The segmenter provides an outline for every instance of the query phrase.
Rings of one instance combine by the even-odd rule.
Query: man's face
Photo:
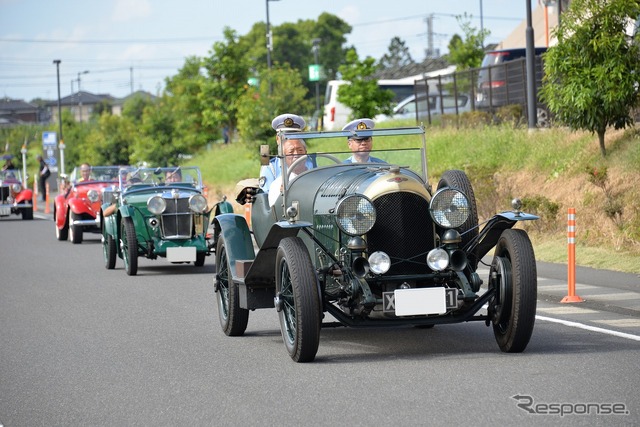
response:
[[[182,178],[180,174],[177,172],[173,172],[175,173],[168,173],[166,177],[165,182],[170,182],[172,183],[181,182]]]
[[[367,152],[371,151],[372,147],[372,139],[373,138],[369,137],[365,139],[349,139],[348,143],[351,151],[355,153],[360,152]]]
[[[91,169],[88,167],[81,167],[80,171],[82,180],[89,180]]]
[[[296,160],[307,153],[305,145],[299,140],[287,140],[284,145],[283,153],[286,157],[286,161],[288,166],[289,166]],[[296,174],[305,169],[304,161],[296,168]]]

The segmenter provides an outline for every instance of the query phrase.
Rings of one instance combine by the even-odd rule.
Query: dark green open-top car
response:
[[[122,257],[127,275],[136,275],[138,268],[138,257],[142,256],[151,259],[162,257],[173,263],[192,263],[196,266],[203,266],[207,255],[211,253],[211,247],[207,235],[211,210],[203,193],[203,185],[200,170],[196,167],[148,168],[136,168],[129,167],[120,169],[118,186],[104,190],[101,218],[104,260],[107,270],[115,267],[117,257]],[[232,211],[229,205],[228,213]]]
[[[536,216],[521,212],[516,199],[513,203],[513,210],[497,214],[479,226],[475,196],[469,179],[462,170],[447,170],[434,186],[428,181],[425,133],[423,127],[407,128],[315,133],[282,133],[284,140],[304,138],[309,148],[308,156],[296,159],[288,169],[286,158],[281,161],[283,184],[273,207],[268,203],[268,195],[251,186],[245,187],[236,200],[252,202],[251,230],[242,215],[224,214],[213,219],[217,272],[214,280],[221,326],[227,336],[240,336],[246,331],[250,310],[275,307],[279,315],[283,340],[291,358],[299,363],[311,361],[317,356],[321,327],[341,325],[358,327],[414,325],[426,328],[442,324],[477,321],[492,325],[497,343],[503,352],[521,352],[527,347],[534,326],[537,292],[536,262],[533,249],[526,231],[512,228],[520,221],[535,220]],[[328,152],[323,147],[345,147],[348,135],[374,138],[374,148],[395,147],[370,153],[387,163],[343,163],[352,152]],[[481,277],[477,267],[494,246],[495,250],[486,277]],[[292,173],[297,164],[308,162],[314,166],[301,173]]]

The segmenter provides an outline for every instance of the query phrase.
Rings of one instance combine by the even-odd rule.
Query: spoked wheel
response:
[[[111,235],[105,233],[102,237],[103,253],[105,265],[106,269],[113,269],[115,268],[117,252],[115,241]]]
[[[58,226],[57,215],[59,215],[58,211],[57,210],[54,214],[55,219],[54,223],[56,232],[56,236],[57,240],[62,241],[67,240],[69,228],[68,221],[65,220],[64,225],[61,230]]]
[[[321,324],[321,310],[314,269],[303,241],[297,237],[290,237],[282,240],[279,245],[276,257],[276,293],[275,304],[279,315],[283,340],[291,358],[297,362],[308,362],[313,361],[318,349]]]
[[[459,247],[463,247],[478,235],[478,218],[476,201],[473,189],[469,179],[465,172],[460,170],[447,170],[442,175],[438,185],[437,189],[448,187],[455,188],[465,193],[469,200],[470,208],[470,213],[469,217],[465,223],[457,229],[462,235],[462,241]],[[469,258],[468,263],[473,271],[476,269],[478,260]]]
[[[218,305],[219,320],[223,331],[227,336],[238,336],[243,335],[247,327],[249,314],[249,310],[239,307],[239,294],[238,285],[233,283],[232,279],[230,266],[224,238],[221,235],[216,246],[216,270],[215,283],[216,297]]]
[[[121,233],[121,240],[120,244],[127,275],[133,276],[137,274],[138,265],[137,238],[132,218],[128,217],[122,218]]]
[[[498,241],[489,276],[489,287],[495,289],[495,295],[489,303],[488,310],[492,320],[495,339],[503,352],[515,353],[524,351],[531,337],[534,325],[537,302],[537,275],[534,251],[528,236],[524,230],[513,229],[504,230]]]
[[[83,239],[83,230],[82,226],[73,224],[74,221],[81,218],[79,216],[73,213],[70,213],[70,220],[68,225],[69,229],[69,238],[73,244],[78,244],[82,243]]]

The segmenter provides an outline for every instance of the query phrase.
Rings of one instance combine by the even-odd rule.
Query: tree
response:
[[[559,43],[545,54],[543,85],[540,97],[559,121],[574,129],[583,129],[597,134],[601,155],[606,157],[605,132],[609,126],[619,129],[632,125],[631,109],[639,104],[640,66],[640,47],[637,36],[635,41],[625,30],[640,14],[640,3],[636,0],[603,1],[599,0],[575,0],[563,15],[561,24],[554,32]]]
[[[129,119],[108,114],[102,114],[98,120],[98,126],[90,131],[87,137],[83,160],[94,165],[125,165],[130,164],[129,149],[133,144],[133,136],[135,132],[134,124]]]
[[[397,37],[392,38],[388,49],[388,53],[385,53],[381,58],[378,65],[383,69],[396,69],[416,63],[411,56],[409,49],[401,38]]]
[[[242,46],[238,39],[236,32],[227,27],[224,30],[225,42],[215,42],[210,57],[204,59],[204,67],[207,73],[202,85],[202,92],[199,96],[199,102],[203,109],[203,124],[211,128],[221,129],[226,126],[229,131],[230,139],[233,140],[232,134],[237,127],[237,102],[248,89],[248,79],[250,75],[251,62],[246,56]]]
[[[486,30],[481,31],[471,25],[469,20],[472,17],[466,14],[455,17],[457,20],[464,34],[464,38],[456,34],[451,38],[448,47],[449,51],[448,58],[449,62],[457,66],[457,70],[463,70],[471,68],[476,68],[480,66],[484,55],[483,45],[486,38],[490,35],[490,31]]]
[[[355,50],[350,50],[347,54],[346,63],[338,68],[343,77],[349,84],[340,85],[338,92],[338,100],[345,105],[352,109],[352,119],[359,118],[372,118],[379,114],[391,114],[394,95],[392,91],[380,89],[377,80],[371,76],[376,72],[375,60],[369,56],[362,61],[359,60]]]

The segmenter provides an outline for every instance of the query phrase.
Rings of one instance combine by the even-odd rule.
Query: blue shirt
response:
[[[347,164],[356,163],[387,163],[383,160],[375,157],[369,156],[367,162],[357,162],[354,157],[355,156],[352,156],[343,161],[343,163]]]
[[[260,171],[260,187],[264,193],[268,193],[272,182],[274,181],[276,177],[280,176],[282,171],[281,160],[279,157],[273,157],[270,161],[268,165],[261,166]],[[306,160],[305,164],[308,170],[316,166],[312,160],[311,155],[308,156]]]

